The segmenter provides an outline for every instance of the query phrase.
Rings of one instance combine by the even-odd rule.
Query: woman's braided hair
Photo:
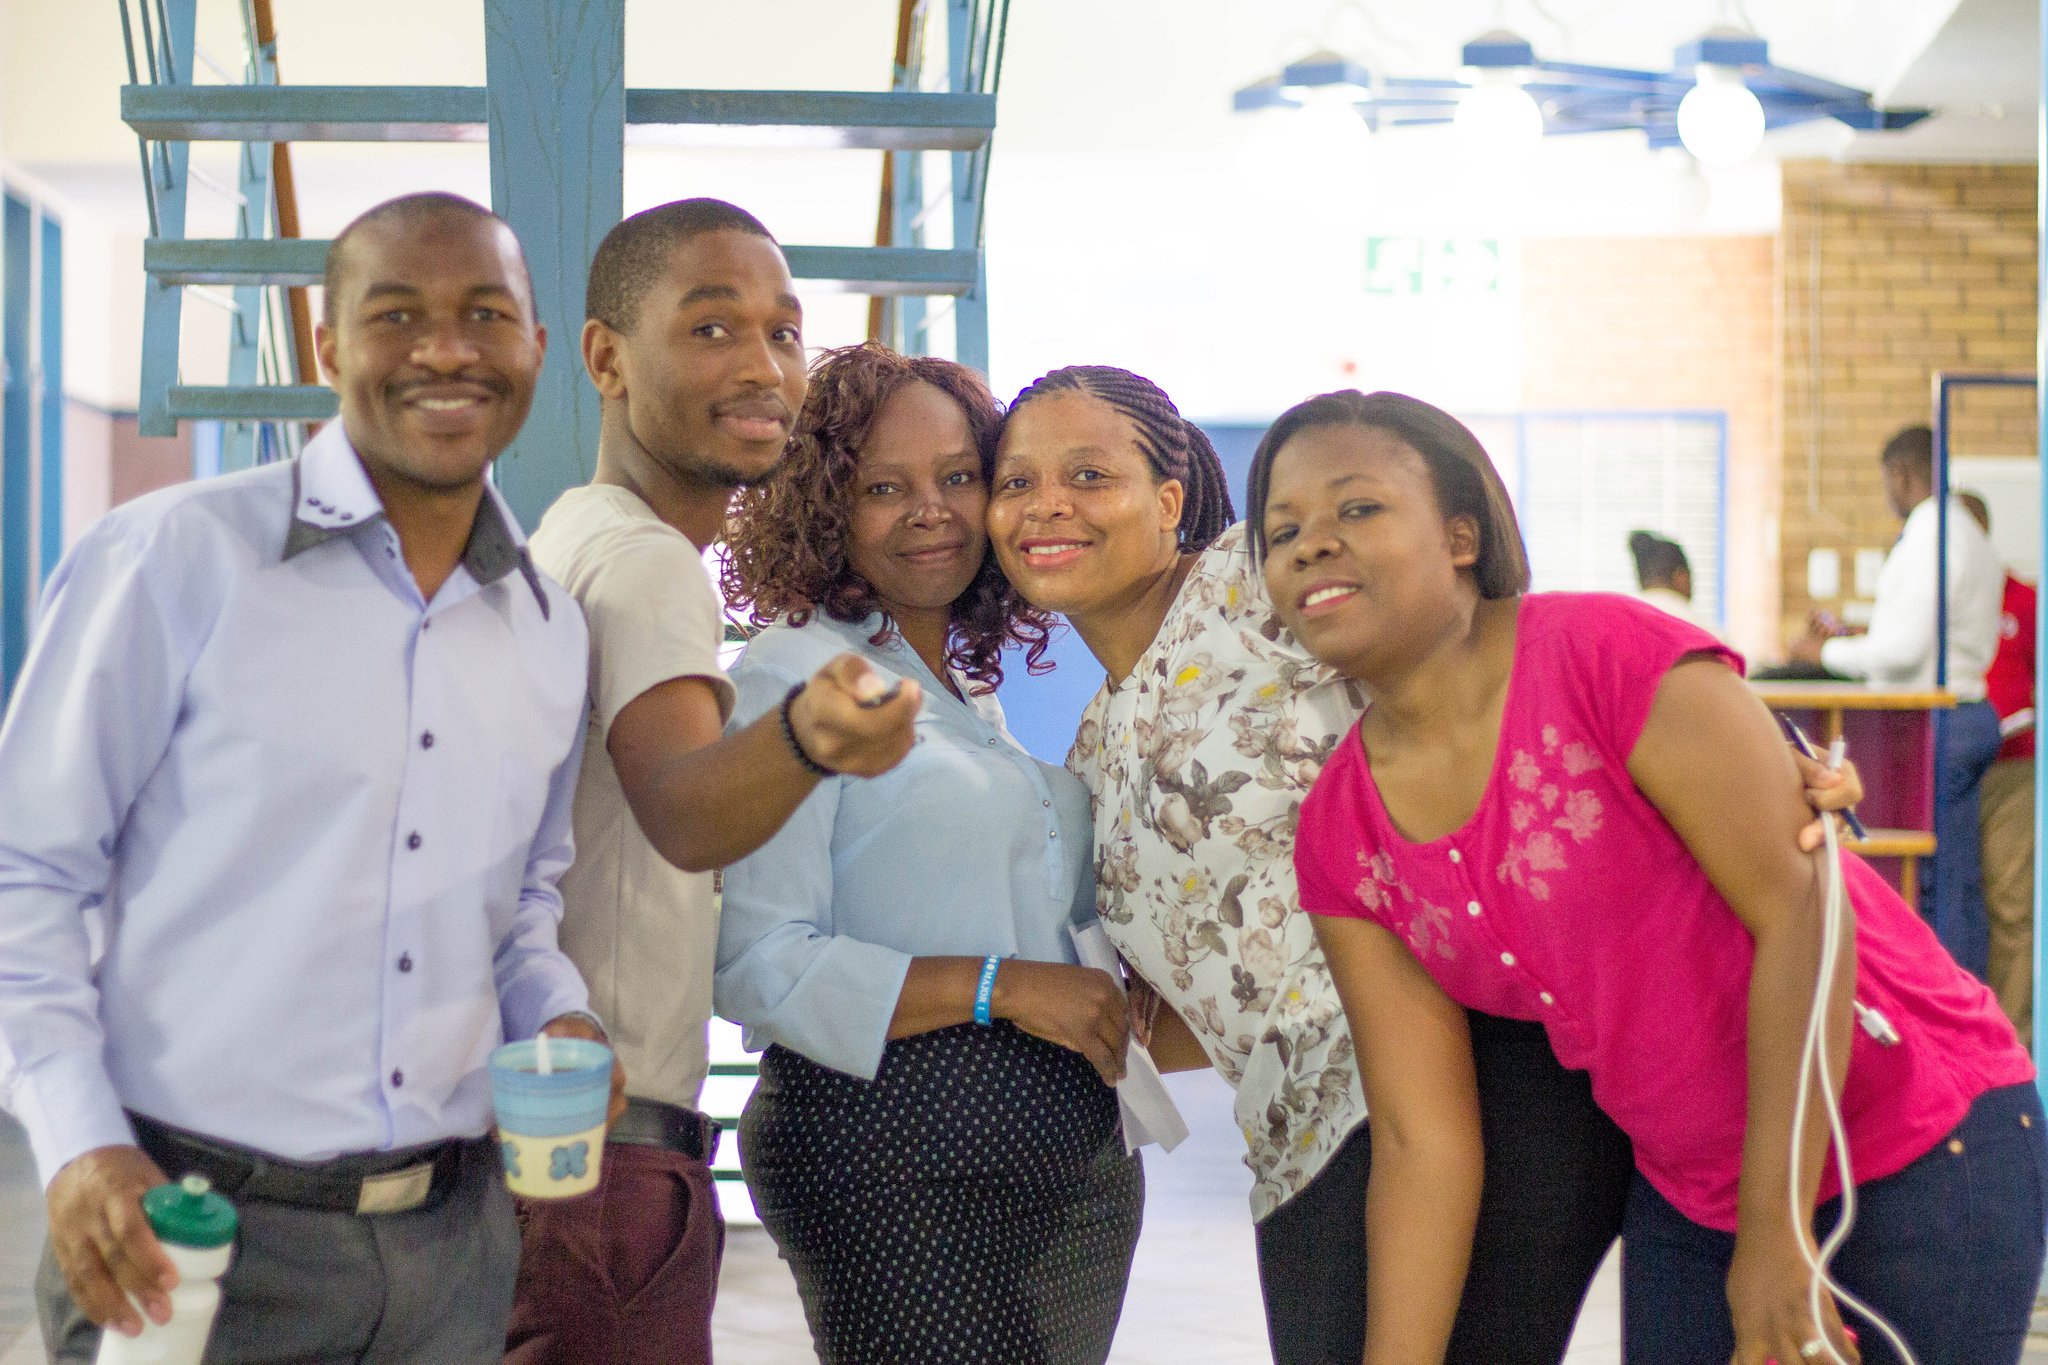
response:
[[[1183,485],[1184,499],[1178,534],[1179,549],[1192,553],[1206,548],[1236,520],[1225,471],[1210,441],[1198,426],[1184,418],[1167,394],[1150,380],[1121,368],[1097,365],[1063,367],[1045,375],[1021,391],[1010,406],[1011,415],[1031,400],[1050,394],[1076,391],[1108,404],[1132,423],[1137,442],[1157,480],[1175,479]]]

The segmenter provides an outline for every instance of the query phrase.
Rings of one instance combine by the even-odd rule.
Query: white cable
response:
[[[1822,1344],[1821,1356],[1833,1365],[1849,1365],[1822,1328],[1822,1294],[1824,1289],[1885,1336],[1903,1365],[1918,1365],[1915,1357],[1900,1335],[1879,1313],[1843,1288],[1830,1274],[1829,1264],[1849,1235],[1855,1215],[1855,1188],[1848,1141],[1833,1080],[1826,1063],[1826,1027],[1835,968],[1842,944],[1846,899],[1838,838],[1832,819],[1823,819],[1828,871],[1823,896],[1822,946],[1818,976],[1801,1055],[1799,1082],[1791,1133],[1790,1188],[1792,1224],[1810,1273],[1808,1297],[1811,1320]],[[1840,1218],[1816,1253],[1807,1249],[1812,1210],[1802,1208],[1800,1169],[1809,1090],[1816,1068],[1841,1187]]]

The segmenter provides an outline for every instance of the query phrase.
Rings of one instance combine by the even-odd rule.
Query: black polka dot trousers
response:
[[[769,1047],[740,1128],[743,1168],[756,1205],[796,1279],[820,1361],[830,1365],[1099,1365],[1109,1353],[1141,1220],[1144,1188],[1139,1160],[1123,1152],[1116,1097],[1081,1055],[1000,1024],[964,1025],[890,1042],[873,1082],[823,1067],[781,1047]]]

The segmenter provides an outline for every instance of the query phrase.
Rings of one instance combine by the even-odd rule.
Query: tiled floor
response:
[[[1248,1177],[1238,1159],[1239,1141],[1231,1124],[1228,1092],[1207,1073],[1169,1078],[1193,1131],[1186,1143],[1172,1155],[1147,1154],[1147,1217],[1112,1358],[1113,1365],[1268,1365],[1247,1199]],[[813,1358],[792,1281],[759,1227],[735,1227],[730,1234],[714,1328],[719,1359],[732,1365],[811,1365]],[[0,1116],[0,1365],[41,1365],[43,1357],[33,1329],[29,1290],[42,1238],[42,1210],[18,1128]],[[1618,1281],[1611,1262],[1597,1282],[1568,1357],[1569,1365],[1619,1365]],[[2038,1338],[2027,1365],[2048,1365],[2048,1338]]]

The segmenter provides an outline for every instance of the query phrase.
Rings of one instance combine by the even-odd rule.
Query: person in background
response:
[[[1980,858],[1979,814],[1981,781],[2001,746],[1998,716],[1986,699],[1985,676],[1997,649],[2004,574],[1987,536],[1952,495],[1947,513],[1947,684],[1958,704],[1935,711],[1936,761],[1934,804],[1936,847],[1921,904],[1941,941],[1964,967],[1982,978],[1988,970],[1989,936]],[[1938,543],[1931,430],[1913,425],[1894,434],[1880,455],[1888,504],[1906,525],[1882,567],[1868,630],[1849,634],[1819,618],[1790,650],[1795,662],[1823,665],[1831,674],[1879,685],[1930,688],[1936,683]]]
[[[1630,533],[1628,542],[1639,586],[1638,599],[1713,633],[1711,625],[1700,618],[1694,610],[1692,576],[1688,559],[1682,547],[1675,542],[1645,530]]]
[[[116,508],[87,532],[58,568],[0,740],[0,1091],[24,1126],[47,1191],[50,1238],[36,1286],[43,1338],[53,1361],[91,1361],[101,1333],[166,1319],[175,1276],[138,1202],[167,1175],[203,1174],[238,1206],[241,1227],[207,1361],[351,1360],[481,1365],[500,1356],[519,1241],[492,1124],[487,1057],[507,1037],[603,1037],[575,967],[557,948],[558,876],[571,860],[570,807],[582,742],[587,639],[575,601],[532,566],[515,519],[485,475],[526,419],[545,347],[519,242],[493,213],[449,194],[416,194],[378,205],[347,226],[330,248],[316,348],[341,410],[296,459],[159,491]]]
[[[2032,1046],[2035,823],[2036,589],[2009,572],[2005,572],[1999,642],[1985,680],[1987,699],[1998,714],[2002,744],[1982,783],[1980,820],[1984,892],[1989,922],[1988,982],[2024,1044]],[[1988,535],[1991,515],[1982,496],[1964,491],[1958,498]]]
[[[719,1013],[745,1026],[750,1046],[768,1044],[741,1126],[743,1169],[763,1219],[795,1276],[819,1357],[827,1365],[1100,1365],[1111,1347],[1143,1209],[1141,1164],[1124,1150],[1113,1082],[1123,1074],[1128,1025],[1125,997],[1108,973],[1078,966],[1071,928],[1095,920],[1087,794],[1074,776],[1032,758],[1009,737],[995,693],[1005,645],[1023,646],[1026,667],[1042,654],[1052,619],[1024,605],[989,555],[984,521],[999,408],[980,377],[955,363],[865,344],[821,356],[782,472],[744,493],[731,526],[727,592],[765,626],[736,664],[736,724],[786,713],[792,687],[824,657],[855,650],[918,705],[918,745],[895,771],[868,783],[826,774],[780,834],[726,871],[716,990]]]
[[[1476,437],[1450,414],[1402,394],[1345,392],[1313,398],[1280,416],[1254,456],[1250,515],[1272,600],[1301,643],[1374,699],[1323,769],[1301,811],[1295,858],[1302,893],[1357,1038],[1375,1145],[1366,1237],[1401,1254],[1373,1261],[1366,1365],[1444,1360],[1481,1198],[1483,1135],[1467,1009],[1539,1022],[1562,1064],[1585,1071],[1600,1105],[1632,1139],[1637,1169],[1624,1222],[1624,1344],[1629,1365],[1759,1365],[1858,1356],[1828,1293],[1811,1306],[1809,1262],[1842,1208],[1823,1104],[1801,1061],[1812,1014],[1823,1014],[1822,1064],[1837,1086],[1857,1216],[1833,1267],[1841,1284],[1889,1318],[1925,1365],[2017,1365],[2044,1259],[2044,1119],[2032,1067],[1988,990],[1953,962],[1886,881],[1852,854],[1841,854],[1843,930],[1830,959],[1822,926],[1833,863],[1799,853],[1792,836],[1806,819],[1778,727],[1743,679],[1740,659],[1700,630],[1619,594],[1529,593],[1519,529],[1503,485]],[[1896,1365],[1886,1338],[1864,1324],[1861,1360]]]
[[[780,459],[806,388],[801,313],[781,250],[755,217],[723,201],[696,198],[655,207],[619,222],[600,243],[590,270],[581,356],[603,405],[594,481],[564,493],[545,514],[531,541],[535,559],[576,597],[590,626],[588,729],[573,811],[578,858],[562,878],[562,946],[582,969],[632,1079],[625,1113],[609,1135],[601,1191],[585,1200],[524,1203],[522,1271],[504,1358],[513,1365],[706,1365],[724,1233],[710,1167],[718,1129],[695,1108],[705,1075],[717,925],[711,870],[760,847],[818,785],[813,764],[864,776],[886,771],[912,744],[913,702],[863,706],[883,685],[858,657],[825,658],[785,712],[722,736],[734,693],[717,660],[725,621],[700,550],[720,535],[733,490],[768,474]]]

